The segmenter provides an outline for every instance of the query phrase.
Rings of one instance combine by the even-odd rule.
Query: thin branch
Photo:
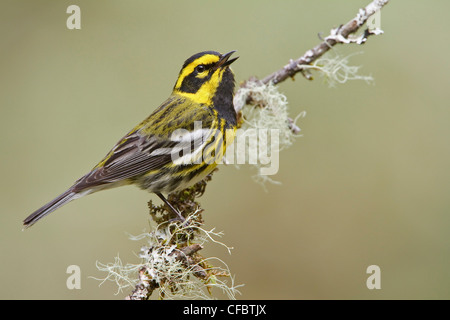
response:
[[[307,51],[303,56],[295,60],[291,60],[286,66],[262,79],[262,83],[267,84],[270,82],[277,84],[303,70],[302,65],[308,65],[310,64],[319,58],[334,46],[339,43],[349,43],[354,42],[360,44],[364,43],[366,38],[373,32],[366,29],[362,37],[364,38],[353,41],[348,39],[349,35],[357,32],[360,27],[364,25],[368,18],[374,14],[389,2],[386,0],[375,0],[363,9],[360,9],[356,17],[345,24],[331,30],[329,36],[324,39],[324,41],[312,49]]]
[[[262,84],[266,85],[270,83],[274,84],[274,85],[284,81],[288,78],[294,77],[297,73],[302,72],[307,79],[311,79],[309,72],[305,69],[305,65],[309,65],[322,56],[334,46],[339,43],[345,44],[352,43],[362,44],[366,42],[368,36],[382,33],[382,31],[377,29],[373,30],[366,29],[361,36],[354,38],[348,37],[359,30],[367,21],[367,20],[389,2],[389,0],[374,0],[364,8],[360,9],[355,18],[354,18],[345,24],[331,30],[329,35],[320,44],[309,50],[296,60],[291,59],[289,63],[282,68],[276,71],[260,80]],[[244,105],[240,104],[235,105],[236,112],[240,111]],[[251,99],[250,95],[245,103],[251,103]],[[241,86],[241,88],[246,88],[246,83],[245,81]],[[255,81],[255,78],[252,78],[247,81]],[[294,129],[298,129],[296,126]]]

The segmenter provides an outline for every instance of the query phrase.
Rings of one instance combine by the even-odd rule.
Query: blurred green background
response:
[[[240,58],[233,66],[238,81],[271,73],[319,42],[317,35],[351,19],[368,1],[82,1],[11,1],[3,1],[0,16],[0,84],[1,202],[0,229],[1,245],[0,299],[122,299],[128,292],[115,295],[116,287],[111,282],[99,287],[99,282],[89,277],[105,276],[95,268],[96,261],[111,262],[118,253],[123,262],[136,263],[141,243],[129,240],[128,233],[136,235],[148,229],[147,200],[159,198],[132,187],[125,187],[96,194],[71,203],[22,233],[22,220],[33,211],[62,192],[97,163],[125,133],[149,114],[169,95],[183,61],[192,54],[204,50],[237,51]],[[417,1],[392,1],[381,12],[383,35],[370,38],[365,46],[349,45],[336,48],[343,55],[364,51],[349,60],[352,64],[361,66],[360,74],[374,76],[373,84],[355,81],[331,88],[315,73],[315,81],[307,81],[300,75],[281,84],[280,89],[288,98],[292,117],[305,110],[308,116],[298,122],[303,134],[291,148],[280,153],[280,172],[273,178],[283,184],[267,186],[267,192],[250,177],[256,172],[249,166],[221,166],[201,200],[205,210],[206,227],[226,233],[221,240],[234,247],[231,256],[223,247],[212,245],[204,251],[226,261],[241,288],[241,299],[450,299],[450,171],[449,44],[447,40],[449,1]],[[80,266],[82,274],[81,290],[68,290],[66,268],[73,264]],[[81,7],[81,30],[68,30],[66,7],[75,3]],[[368,290],[366,268],[374,264],[381,267],[381,290]]]

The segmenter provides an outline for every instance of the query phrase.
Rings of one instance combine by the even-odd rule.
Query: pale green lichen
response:
[[[264,187],[266,182],[280,184],[271,177],[279,170],[268,170],[268,167],[274,166],[278,169],[279,152],[291,146],[296,138],[300,136],[299,129],[296,124],[297,120],[306,115],[306,112],[301,112],[293,121],[289,117],[289,111],[287,97],[279,91],[278,87],[270,83],[266,85],[258,81],[247,81],[244,87],[241,87],[236,94],[234,101],[236,110],[240,110],[240,127],[236,135],[234,151],[239,155],[244,153],[250,164],[254,166],[257,170],[257,174],[253,176],[254,180],[261,183]],[[249,104],[246,103],[250,100]]]
[[[134,291],[126,298],[133,299],[149,299],[154,291],[158,291],[157,296],[161,299],[214,299],[212,289],[216,288],[229,298],[234,300],[239,291],[233,277],[226,263],[217,257],[210,257],[206,258],[197,253],[205,246],[211,244],[217,244],[225,248],[230,255],[232,248],[217,240],[224,234],[213,229],[208,230],[203,227],[202,210],[195,198],[203,193],[207,182],[212,178],[208,176],[205,181],[201,181],[190,188],[169,195],[169,200],[174,207],[186,214],[185,221],[173,220],[173,214],[163,205],[154,205],[150,200],[149,204],[151,219],[158,224],[149,231],[136,236],[129,236],[132,241],[145,241],[138,255],[140,262],[135,264],[128,263],[124,265],[118,255],[113,262],[105,264],[97,262],[97,267],[101,272],[106,272],[106,276],[100,279],[102,284],[106,281],[114,281],[118,286],[117,294],[127,290]]]
[[[235,109],[239,112],[240,128],[237,133],[234,145],[238,147],[230,147],[231,151],[238,155],[232,155],[232,159],[245,155],[245,159],[248,159],[248,163],[257,168],[258,173],[252,177],[264,187],[266,182],[278,184],[280,183],[272,178],[273,174],[265,174],[267,165],[262,163],[261,159],[267,158],[267,154],[271,154],[271,160],[278,160],[278,153],[292,145],[295,139],[300,136],[297,121],[306,115],[305,111],[299,113],[293,121],[289,117],[288,101],[285,95],[279,92],[279,88],[271,83],[265,84],[256,79],[250,79],[237,92],[234,99]],[[332,54],[328,54],[318,59],[311,65],[300,65],[309,79],[313,79],[309,72],[316,69],[331,87],[353,80],[374,81],[371,76],[360,75],[360,66],[350,66],[350,58],[356,54],[342,56],[333,49]],[[270,132],[270,144],[267,138],[269,133],[260,135],[263,131]],[[227,161],[238,165],[242,162]],[[225,158],[229,158],[228,150]]]
[[[340,55],[337,50],[332,50],[333,54],[328,54],[318,59],[311,65],[302,66],[306,69],[318,70],[330,87],[334,87],[338,84],[343,84],[349,81],[356,80],[361,80],[370,83],[374,80],[372,76],[363,75],[359,74],[361,66],[355,66],[350,64],[350,58],[358,54],[362,54],[362,52],[358,52],[350,54],[346,56]]]

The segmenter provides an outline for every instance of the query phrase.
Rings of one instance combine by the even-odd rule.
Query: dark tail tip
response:
[[[54,199],[37,210],[27,217],[23,222],[24,227],[23,230],[24,230],[30,227],[38,221],[44,217],[70,201],[76,199],[77,193],[73,192],[71,188],[65,192]]]

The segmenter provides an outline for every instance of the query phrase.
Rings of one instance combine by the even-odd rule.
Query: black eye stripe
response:
[[[202,64],[200,65],[198,65],[195,70],[196,70],[197,73],[201,73],[206,70],[206,66]]]
[[[194,71],[183,79],[182,83],[179,89],[180,91],[188,93],[196,93],[204,83],[210,80],[211,76],[211,74],[207,74],[205,77],[201,78],[197,78],[197,74],[199,74],[195,71]]]
[[[210,70],[214,65],[214,63],[209,63],[211,64],[201,64],[195,67],[194,71],[197,73],[201,73],[205,71],[206,70]]]
[[[189,93],[196,93],[204,83],[210,80],[212,76],[213,72],[212,71],[216,63],[209,63],[205,64],[197,64],[191,73],[187,75],[182,79],[181,84],[177,89],[182,92]]]

